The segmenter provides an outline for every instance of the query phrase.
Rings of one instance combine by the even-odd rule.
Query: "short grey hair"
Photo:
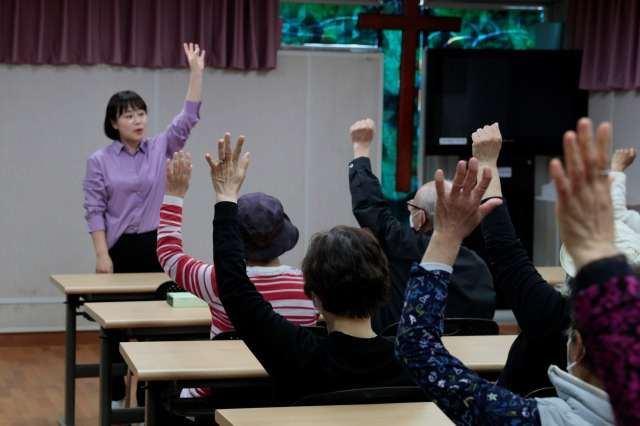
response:
[[[435,209],[436,211],[437,194],[435,184],[427,187],[419,189],[417,194],[419,199],[415,200],[417,205],[425,211],[428,220],[432,223],[434,223]],[[446,191],[450,191],[452,186],[452,180],[445,180],[444,182]]]

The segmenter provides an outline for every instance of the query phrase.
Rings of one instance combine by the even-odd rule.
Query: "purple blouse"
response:
[[[165,160],[175,152],[183,148],[191,130],[199,120],[200,102],[185,101],[184,107],[164,132],[152,138],[148,138],[141,143],[137,151],[133,154],[119,141],[115,141],[110,145],[93,153],[87,161],[86,175],[83,180],[85,216],[89,233],[105,230],[108,249],[112,248],[122,234],[144,233],[158,229],[160,208],[162,204],[165,189],[166,171]]]

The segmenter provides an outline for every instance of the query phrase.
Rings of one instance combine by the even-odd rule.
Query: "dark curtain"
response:
[[[580,88],[587,90],[627,90],[640,89],[640,0],[570,0],[568,6],[569,10],[568,35],[569,47],[583,50],[583,56]]]
[[[103,64],[138,67],[180,68],[188,66],[182,47],[183,42],[194,42],[207,52],[206,65],[213,68],[250,70],[275,68],[280,39],[278,0],[0,0],[0,62],[14,64],[55,65],[78,64],[84,65]]]

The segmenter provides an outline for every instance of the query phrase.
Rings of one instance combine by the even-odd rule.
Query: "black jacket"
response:
[[[566,368],[566,348],[567,336],[565,332],[569,325],[571,308],[570,300],[556,290],[542,278],[530,260],[525,249],[517,238],[504,199],[503,204],[497,207],[485,217],[481,224],[486,250],[491,262],[497,283],[502,289],[509,305],[513,311],[521,331],[511,347],[507,361],[498,379],[498,384],[523,396],[536,389],[552,386],[547,374],[548,367],[552,364],[564,369]]]
[[[410,268],[414,262],[420,262],[430,241],[431,233],[421,234],[406,225],[401,224],[390,212],[383,196],[379,181],[372,172],[369,157],[360,157],[349,163],[349,179],[353,213],[361,227],[370,229],[379,241],[388,260],[391,280],[388,301],[381,311],[373,318],[374,331],[380,332],[389,325],[399,321],[404,299],[404,292],[408,282]],[[496,299],[492,275],[486,263],[474,252],[462,246],[454,264],[445,314],[445,318],[460,317],[494,319]]]

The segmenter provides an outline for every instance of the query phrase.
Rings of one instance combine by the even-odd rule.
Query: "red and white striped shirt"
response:
[[[194,259],[183,252],[181,228],[182,221],[183,199],[165,195],[161,209],[158,236],[157,252],[160,263],[171,279],[186,290],[204,300],[209,304],[212,317],[211,337],[224,331],[229,331],[234,329],[219,298],[214,266]],[[247,275],[264,298],[271,303],[275,311],[294,323],[305,326],[315,326],[319,315],[318,311],[303,292],[304,282],[302,272],[298,269],[283,265],[272,267],[247,267]],[[192,396],[208,396],[208,389],[197,389],[190,392]]]

